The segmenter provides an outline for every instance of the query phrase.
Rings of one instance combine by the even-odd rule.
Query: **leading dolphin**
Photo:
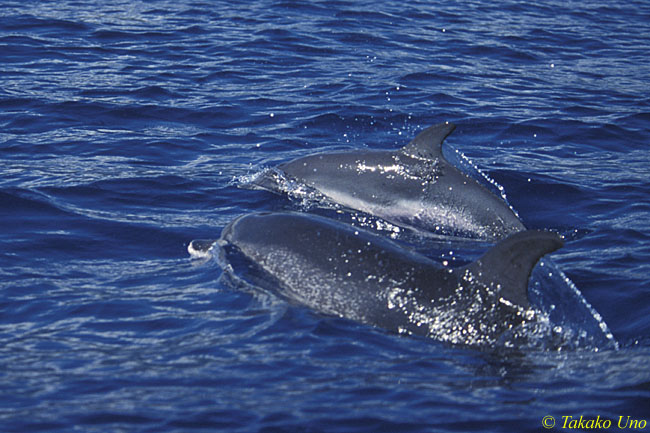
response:
[[[406,146],[396,151],[361,150],[315,154],[278,165],[278,169],[287,179],[295,180],[316,190],[330,200],[346,207],[374,215],[397,224],[424,229],[438,234],[460,236],[486,240],[498,240],[525,228],[509,206],[477,181],[458,170],[442,156],[442,142],[456,128],[452,123],[446,122],[427,128],[420,133]],[[247,186],[277,192],[283,192],[283,187],[277,172],[268,171]]]
[[[530,230],[516,233],[498,243],[477,260],[463,267],[451,268],[443,266],[424,256],[377,235],[324,217],[297,213],[259,213],[241,216],[225,227],[218,243],[224,258],[239,253],[262,270],[262,281],[275,280],[275,285],[284,297],[318,311],[347,318],[400,333],[423,335],[448,342],[482,346],[495,344],[503,333],[535,318],[534,313],[529,307],[527,294],[528,280],[534,266],[542,256],[563,246],[558,234]]]

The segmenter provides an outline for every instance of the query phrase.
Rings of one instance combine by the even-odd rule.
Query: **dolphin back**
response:
[[[398,150],[351,150],[312,154],[280,164],[274,169],[267,170],[242,187],[265,190],[311,200],[328,207],[333,204],[372,215],[400,226],[430,231],[438,235],[494,240],[503,239],[509,234],[520,231],[525,228],[511,207],[499,197],[445,159],[442,150],[443,141],[456,129],[452,122],[443,122],[423,130],[406,146]]]
[[[497,244],[476,261],[464,268],[476,277],[487,287],[500,288],[499,295],[506,300],[514,304],[527,308],[529,304],[527,295],[528,281],[533,269],[537,263],[543,256],[556,250],[563,246],[563,242],[558,234],[552,232],[536,230],[529,230],[513,234]]]
[[[450,122],[444,122],[439,124],[431,126],[421,132],[406,146],[402,148],[402,152],[413,157],[433,160],[443,158],[442,153],[442,142],[455,130],[456,126]]]
[[[521,308],[528,307],[527,292],[528,280],[534,266],[543,255],[562,246],[559,236],[551,232],[531,231],[517,233],[498,243],[475,262],[460,268],[447,268],[419,253],[378,235],[328,218],[300,213],[257,213],[240,217],[224,228],[218,245],[224,250],[232,247],[233,259],[240,253],[245,257],[243,272],[251,269],[262,287],[271,282],[270,287],[282,297],[320,312],[350,319],[396,332],[421,335],[448,342],[475,345],[495,344],[504,332],[522,323]]]

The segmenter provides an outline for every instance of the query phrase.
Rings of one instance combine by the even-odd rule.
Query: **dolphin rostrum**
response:
[[[270,281],[283,297],[321,312],[347,318],[400,333],[421,335],[448,342],[481,346],[492,345],[506,332],[535,319],[535,310],[529,308],[527,292],[528,280],[535,265],[542,256],[561,247],[562,242],[556,233],[530,230],[516,233],[499,242],[477,260],[461,267],[447,267],[381,236],[328,218],[301,213],[259,213],[239,217],[224,228],[218,243],[224,258],[234,254],[243,254],[244,262],[261,272],[261,280]]]
[[[442,155],[442,141],[456,128],[452,123],[446,122],[428,128],[419,133],[407,146],[396,151],[359,150],[316,154],[296,159],[278,166],[278,171],[268,171],[249,184],[243,186],[283,193],[282,179],[296,181],[314,189],[329,200],[351,209],[362,211],[394,223],[427,230],[438,234],[459,236],[487,240],[498,240],[526,228],[506,203],[474,179],[463,173],[447,161]]]

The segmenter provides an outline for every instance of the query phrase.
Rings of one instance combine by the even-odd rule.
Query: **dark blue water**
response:
[[[650,420],[650,66],[650,4],[646,2],[552,1],[536,4],[513,2],[290,1],[208,2],[179,0],[146,2],[0,1],[0,430],[6,432],[272,432],[543,431],[542,417],[554,416],[560,431],[564,416],[612,419],[614,431],[620,416]],[[552,258],[608,326],[618,345],[496,354],[419,338],[403,337],[289,305],[274,296],[237,288],[215,260],[191,261],[185,248],[193,238],[214,238],[236,215],[259,210],[300,210],[300,204],[274,194],[237,188],[241,180],[277,163],[317,151],[348,148],[396,149],[424,127],[447,119],[459,126],[447,142],[503,188],[508,200],[528,227],[558,230],[567,237],[566,246]]]

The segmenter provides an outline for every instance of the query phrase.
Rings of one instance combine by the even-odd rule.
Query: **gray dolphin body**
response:
[[[475,180],[460,171],[444,158],[442,152],[442,142],[456,127],[450,123],[442,123],[425,129],[407,146],[396,151],[377,151],[367,150],[316,154],[304,157],[279,165],[278,169],[289,178],[313,188],[330,200],[349,208],[362,211],[395,223],[418,228],[444,235],[460,236],[488,240],[498,240],[525,228],[513,211],[505,202]],[[248,186],[283,193],[276,173],[268,172]]]
[[[454,343],[484,346],[496,343],[501,335],[534,317],[533,311],[528,309],[527,286],[532,269],[542,256],[563,246],[558,234],[533,230],[519,232],[498,243],[477,260],[463,267],[452,268],[444,267],[424,256],[377,235],[327,218],[295,213],[260,213],[240,217],[225,227],[218,243],[225,253],[232,246],[262,270],[263,280],[268,281],[270,275],[281,294],[288,299],[324,313],[336,315],[401,333],[422,335]]]

